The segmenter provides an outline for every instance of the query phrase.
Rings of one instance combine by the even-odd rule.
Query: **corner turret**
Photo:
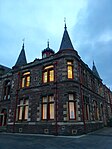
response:
[[[49,47],[49,40],[47,43],[47,48],[42,51],[42,58],[44,58],[49,57],[49,56],[54,54],[55,52],[51,49]]]

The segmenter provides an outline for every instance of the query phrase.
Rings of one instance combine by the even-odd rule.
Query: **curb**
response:
[[[85,137],[87,135],[74,136],[63,136],[57,135],[59,136],[51,135],[37,134],[32,134],[18,133],[9,133],[1,132],[0,135],[2,134],[5,135],[9,135],[22,136],[30,136],[34,137],[32,136],[37,137],[35,136],[40,137],[46,137],[59,138],[74,138],[79,139],[77,138]]]

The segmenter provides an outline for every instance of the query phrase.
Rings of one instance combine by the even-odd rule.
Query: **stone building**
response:
[[[35,59],[32,63],[27,63],[25,54],[24,43],[20,54],[15,65],[11,69],[4,66],[0,65],[0,130],[2,131],[24,133],[49,134],[62,135],[76,135],[90,132],[103,127],[107,125],[108,120],[112,117],[112,93],[108,87],[104,86],[93,61],[93,66],[92,70],[83,62],[77,52],[74,48],[71,41],[65,23],[65,28],[60,47],[56,54],[49,46],[49,41],[47,47],[47,48],[42,51],[42,59]]]

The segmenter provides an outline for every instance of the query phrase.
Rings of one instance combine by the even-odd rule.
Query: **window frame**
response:
[[[73,74],[74,74],[73,71],[73,60],[67,60],[67,79],[72,79],[70,80],[74,79],[74,75]],[[69,67],[71,67],[71,72],[72,74],[70,74],[71,76],[70,78],[69,76]]]
[[[100,103],[100,119],[102,122],[103,118],[103,112],[104,114],[103,109],[103,103]]]
[[[20,121],[27,121],[28,119],[29,106],[29,102],[28,98],[23,98],[19,100],[19,104],[17,106],[17,119],[15,120]],[[26,106],[27,108],[27,119],[26,116]],[[21,119],[20,116],[20,111],[21,111]],[[21,101],[23,101],[22,103],[21,105]],[[20,109],[21,109],[21,110],[20,110]]]
[[[85,102],[84,107],[85,111],[84,109],[85,115],[85,120],[88,121],[90,120],[90,105],[86,103]]]
[[[86,121],[89,121],[90,119],[90,104],[89,97],[84,95],[83,94],[84,102],[84,116]]]
[[[76,99],[76,94],[72,93],[69,93],[68,96],[68,114],[69,120],[76,120],[77,118],[77,113],[76,105],[76,101],[75,97]],[[74,118],[71,118],[71,112],[70,107],[70,103],[73,103],[74,108],[73,106],[74,110]],[[73,100],[70,100],[69,95],[72,94],[73,96]]]
[[[54,70],[54,65],[51,64],[51,65],[46,66],[43,68],[43,72],[42,72],[42,81],[43,83],[50,83],[50,82],[54,82],[55,81],[55,70]],[[53,74],[51,74],[51,71],[53,71]],[[43,75],[46,73],[46,76]],[[46,78],[46,79],[45,79]],[[45,81],[46,80],[46,81]]]
[[[99,113],[98,104],[96,100],[93,101],[94,109],[94,120],[98,121],[99,119]]]
[[[41,118],[43,121],[54,120],[55,118],[55,106],[54,95],[50,95],[48,96],[44,96],[42,97],[41,110],[41,114],[42,112]],[[51,118],[52,113],[51,112],[51,107],[49,107],[53,104],[54,113],[53,114],[53,118]],[[43,116],[44,111],[43,113],[44,105],[46,105],[46,110],[45,108],[46,113],[45,114],[45,118],[43,117],[44,115]],[[46,98],[46,101],[43,102],[43,98]],[[53,100],[51,101],[50,102],[50,98],[51,96]]]
[[[10,95],[11,87],[11,81],[10,80],[6,80],[4,83],[3,92],[3,100],[7,100],[10,99]]]
[[[23,72],[21,78],[21,88],[26,88],[30,87],[31,79],[31,72],[29,71],[25,72]],[[28,84],[27,85],[27,83],[28,83]]]

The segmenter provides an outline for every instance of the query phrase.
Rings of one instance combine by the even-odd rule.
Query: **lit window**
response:
[[[67,64],[68,77],[68,79],[73,79],[73,62],[72,61],[68,61]]]
[[[49,96],[49,119],[54,119],[54,97],[53,96]]]
[[[44,83],[48,82],[47,79],[48,81],[47,71],[43,72],[43,81]]]
[[[69,94],[68,108],[69,110],[69,119],[71,120],[75,120],[76,118],[76,101],[74,99],[74,94]]]
[[[42,119],[47,119],[47,97],[43,97],[42,102]]]
[[[11,87],[10,80],[6,80],[4,84],[4,93],[3,100],[11,99],[10,98],[10,91]]]
[[[47,97],[43,97],[42,100],[42,119],[45,120],[53,120],[54,118],[54,96],[45,96]]]
[[[49,79],[50,83],[52,81],[54,81],[54,70],[50,70],[49,73]]]
[[[18,112],[18,120],[27,120],[28,118],[28,99],[23,99],[21,100],[20,101],[18,107],[17,114]]]
[[[52,65],[48,66],[46,66],[43,71],[43,83],[51,82],[54,81],[54,66]]]
[[[22,88],[27,87],[31,86],[30,85],[30,72],[25,72],[27,73],[23,73],[22,76],[22,82],[21,86]]]

